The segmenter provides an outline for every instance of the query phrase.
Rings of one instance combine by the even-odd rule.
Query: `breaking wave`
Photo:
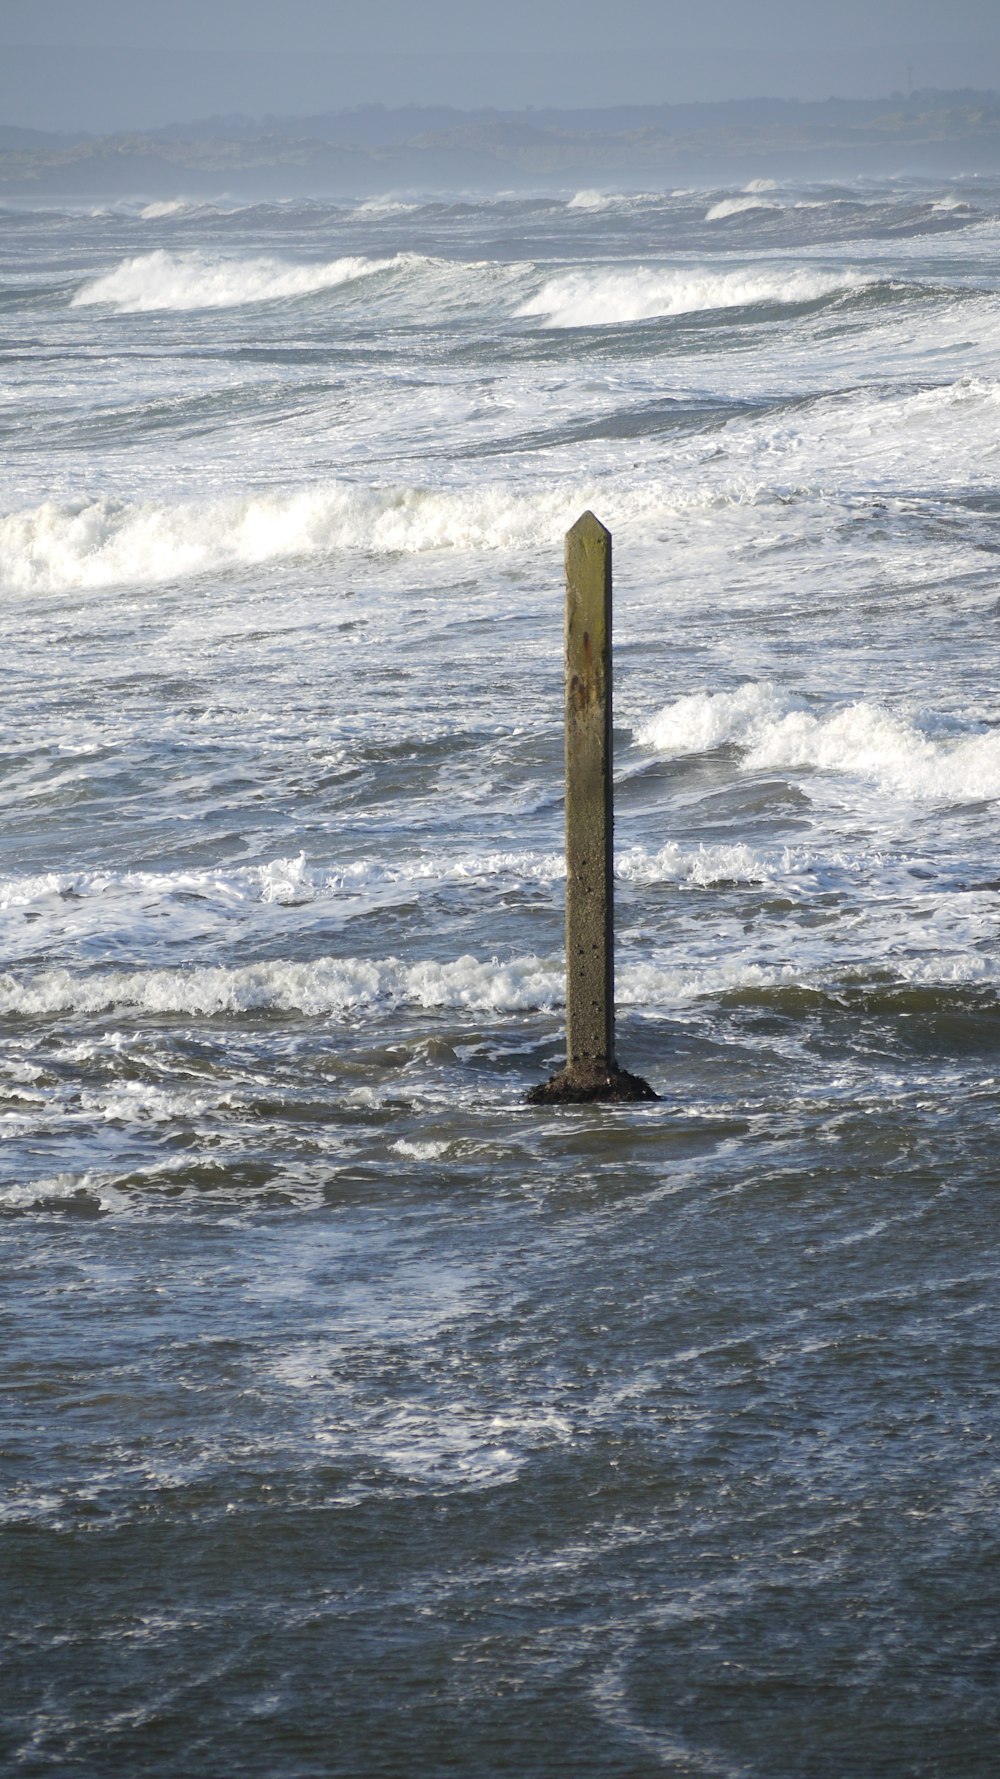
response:
[[[465,490],[367,486],[333,481],[300,490],[233,496],[210,502],[133,503],[107,497],[92,501],[52,502],[0,518],[0,587],[10,593],[54,593],[111,586],[161,584],[210,572],[339,550],[379,556],[446,550],[502,550],[557,546],[567,526],[588,506],[599,505],[610,491],[574,484],[526,495],[502,483]],[[754,500],[760,491],[741,480],[726,488],[684,491],[655,484],[615,496],[615,510],[632,516]]]
[[[403,1008],[496,1014],[555,1011],[564,1005],[565,976],[562,960],[528,956],[502,961],[466,955],[453,959],[407,963],[396,957],[382,959],[321,957],[308,962],[276,960],[239,967],[216,966],[76,973],[62,968],[44,969],[28,976],[0,975],[0,1017],[36,1019],[117,1015],[160,1018],[270,1016],[346,1019]],[[868,966],[853,964],[838,970],[803,971],[791,963],[760,963],[743,956],[702,966],[678,966],[655,959],[624,964],[616,972],[617,1004],[653,1014],[700,998],[810,986],[817,990],[863,988],[871,981]],[[1000,968],[994,958],[971,956],[917,958],[900,963],[893,975],[897,986],[996,985]],[[878,980],[883,993],[891,988],[882,972]]]
[[[732,692],[688,694],[669,704],[636,731],[636,739],[640,745],[671,755],[706,752],[727,744],[749,745],[750,740],[766,723],[779,717],[784,707],[776,687],[750,682]]]
[[[355,218],[376,217],[380,218],[394,215],[409,214],[422,208],[417,201],[398,198],[389,193],[381,196],[367,198],[357,203],[354,207],[352,213]]]
[[[706,751],[726,745],[740,749],[744,771],[809,770],[850,775],[874,781],[883,788],[906,797],[938,803],[957,803],[1000,798],[1000,731],[991,730],[954,740],[937,741],[878,704],[859,700],[829,715],[818,716],[801,709],[791,709],[773,685],[750,683],[730,693],[697,693],[677,699],[636,732],[638,743],[672,755]]]
[[[0,1014],[33,1017],[62,1013],[99,1014],[118,1008],[156,1016],[295,1013],[311,1016],[341,1016],[363,1008],[402,1006],[505,1011],[554,1007],[564,994],[562,969],[530,957],[505,963],[466,956],[444,962],[430,960],[408,965],[397,958],[378,960],[324,957],[307,963],[275,961],[246,966],[104,972],[83,977],[62,969],[45,970],[24,981],[0,977]]]
[[[555,538],[572,519],[578,497],[557,493],[520,498],[504,488],[449,493],[414,488],[376,489],[334,482],[300,491],[235,497],[207,503],[135,504],[109,498],[61,505],[53,502],[0,520],[0,585],[18,592],[47,592],[115,585],[159,583],[237,565],[249,565],[337,549],[382,554],[452,548],[503,548],[529,543],[541,533]]]
[[[139,215],[141,220],[159,220],[185,214],[197,207],[184,198],[178,198],[167,200],[157,200],[149,203],[140,210]]]
[[[744,196],[719,201],[710,207],[706,213],[705,220],[711,222],[725,219],[738,215],[753,212],[781,210],[785,206],[758,196]],[[761,182],[759,189],[772,189],[767,182]]]
[[[572,198],[567,201],[567,209],[576,209],[592,211],[598,211],[608,208],[614,201],[613,197],[597,189],[583,189],[576,192]]]
[[[578,327],[620,324],[658,317],[759,305],[792,305],[815,301],[867,285],[871,280],[854,271],[789,270],[782,267],[717,271],[693,266],[676,269],[641,267],[620,271],[575,271],[547,280],[538,292],[515,309],[520,318],[545,317],[548,327]]]
[[[271,258],[233,259],[196,252],[176,254],[158,250],[123,261],[116,269],[84,285],[71,299],[71,306],[110,305],[120,314],[163,310],[182,311],[231,307],[303,296],[343,286],[382,272],[420,263],[418,256],[400,254],[388,260],[346,256],[326,263],[295,264]],[[172,205],[155,212],[162,216],[172,212]]]

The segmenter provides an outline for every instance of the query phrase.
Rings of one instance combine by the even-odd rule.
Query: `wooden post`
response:
[[[565,541],[566,597],[565,622],[565,764],[567,1060],[569,1066],[606,1070],[614,1057],[612,691],[611,682],[611,535],[589,511],[568,531]]]
[[[527,1096],[531,1104],[656,1099],[647,1082],[619,1068],[615,1059],[614,1014],[612,662],[612,536],[591,512],[586,512],[565,536],[565,757],[567,1056],[566,1067]]]

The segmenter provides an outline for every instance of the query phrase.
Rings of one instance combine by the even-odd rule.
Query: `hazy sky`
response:
[[[491,0],[152,0],[0,0],[0,122],[50,129],[135,129],[236,110],[254,115],[325,110],[365,103],[447,103],[459,106],[586,105],[760,96],[876,96],[913,86],[1000,86],[1000,0],[706,0]]]

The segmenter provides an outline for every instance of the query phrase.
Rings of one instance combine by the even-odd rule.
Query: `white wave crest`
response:
[[[395,198],[390,195],[365,199],[357,204],[353,212],[355,218],[374,217],[382,217],[413,212],[421,208],[418,203]]]
[[[45,1018],[68,1016],[212,1017],[272,1014],[340,1019],[404,1008],[498,1014],[556,1010],[564,1005],[564,967],[562,959],[517,958],[503,962],[466,955],[452,960],[428,960],[407,964],[395,957],[380,960],[324,957],[305,963],[280,960],[246,966],[109,971],[86,975],[59,968],[24,977],[0,975],[0,1017]],[[675,968],[656,959],[623,965],[615,976],[618,1005],[656,1010],[711,994],[796,979],[792,966],[769,967],[740,958],[706,967]]]
[[[158,200],[150,203],[143,207],[139,213],[141,220],[156,220],[182,214],[190,210],[192,206],[188,200],[180,198],[169,200]]]
[[[758,852],[741,842],[702,843],[692,848],[669,842],[655,852],[636,845],[615,859],[615,877],[642,885],[673,882],[703,889],[731,886],[781,886],[783,893],[806,893],[817,884],[883,871],[884,855],[878,851],[858,851],[840,848],[817,850],[810,847],[786,845]]]
[[[615,860],[615,875],[619,880],[643,884],[670,882],[688,883],[696,887],[705,888],[731,883],[755,884],[771,882],[783,876],[792,866],[792,854],[786,850],[779,861],[769,861],[742,843],[703,845],[691,850],[671,841],[654,853],[636,846]]]
[[[748,768],[769,770],[804,765],[824,771],[842,772],[872,779],[887,788],[916,799],[948,804],[1000,797],[1000,733],[992,731],[944,744],[931,740],[914,727],[878,707],[860,701],[825,719],[803,712],[791,712],[761,733],[743,762]]]
[[[499,488],[447,493],[414,488],[374,489],[336,482],[298,492],[236,497],[209,503],[135,504],[108,499],[60,505],[49,501],[38,508],[0,519],[0,586],[15,592],[49,592],[127,584],[159,583],[215,570],[337,550],[383,554],[453,548],[488,549],[520,546],[541,535],[557,537],[580,504],[557,493],[529,498]]]
[[[90,901],[105,902],[117,896],[142,901],[177,896],[211,900],[235,907],[250,899],[269,904],[290,905],[313,900],[318,890],[303,852],[295,857],[279,858],[262,865],[242,867],[231,870],[190,870],[173,873],[163,872],[104,870],[43,873],[21,877],[0,878],[0,910],[27,908],[54,901],[76,905]]]
[[[277,961],[246,966],[105,972],[81,977],[61,968],[43,971],[24,981],[0,976],[0,1014],[39,1017],[64,1013],[101,1014],[116,1010],[159,1016],[216,1016],[267,1012],[339,1017],[364,1008],[405,1006],[499,1012],[553,1007],[563,995],[563,970],[532,957],[504,962],[465,956],[447,961],[428,960],[409,965],[394,957],[383,960],[323,957],[308,963]]]
[[[610,196],[596,189],[583,189],[576,192],[567,204],[567,208],[594,211],[606,209],[613,201]]]
[[[727,744],[748,745],[751,738],[770,720],[778,718],[787,707],[775,687],[769,684],[749,682],[732,692],[688,694],[669,704],[635,733],[639,744],[674,756],[709,751]]]
[[[297,297],[343,286],[381,272],[419,263],[414,255],[398,255],[391,259],[376,260],[359,257],[346,257],[319,264],[294,264],[270,258],[233,259],[196,252],[176,254],[159,250],[123,261],[116,269],[84,285],[71,299],[71,306],[110,305],[120,314],[165,310],[178,311],[231,307]]]
[[[677,489],[656,484],[625,491],[576,484],[525,494],[503,484],[444,490],[413,487],[373,487],[335,481],[294,491],[235,496],[211,502],[133,503],[106,497],[93,501],[53,502],[0,518],[0,587],[7,593],[56,593],[121,585],[151,585],[228,569],[338,551],[378,556],[447,550],[492,551],[557,547],[566,529],[583,510],[594,506],[633,518],[757,500],[761,488],[742,480],[720,488]]]
[[[356,1021],[367,1014],[380,1017],[403,1008],[483,1015],[557,1011],[565,1004],[563,959],[516,958],[503,962],[467,956],[445,961],[429,960],[408,964],[395,957],[380,960],[322,957],[305,964],[279,960],[247,966],[135,970],[77,974],[64,969],[48,969],[23,977],[0,975],[0,1017],[39,1020],[71,1017],[208,1018],[270,1015]],[[760,962],[744,955],[700,965],[678,966],[659,957],[623,964],[616,973],[616,1001],[644,1015],[661,1016],[665,1008],[742,990],[767,989],[795,983],[864,983],[868,966],[850,962],[843,968],[804,971],[793,963]],[[996,983],[1000,977],[998,960],[980,952],[896,960],[895,976],[902,983]],[[169,1107],[98,1098],[93,1107],[106,1117],[169,1115]]]
[[[1000,731],[992,730],[952,740],[937,741],[877,704],[859,700],[825,717],[786,707],[774,686],[750,684],[730,693],[692,695],[673,702],[636,733],[639,743],[672,754],[699,752],[729,744],[741,749],[743,770],[764,771],[803,769],[862,777],[904,797],[936,803],[959,803],[1000,798]]]
[[[518,318],[546,317],[548,326],[563,328],[620,324],[650,318],[764,304],[787,305],[818,300],[844,290],[862,287],[869,280],[852,270],[829,272],[781,267],[720,271],[695,266],[673,269],[640,266],[620,271],[572,272],[547,280],[538,292],[514,310]]]
[[[770,178],[756,178],[747,182],[744,191],[749,194],[773,191],[777,188],[776,181]]]
[[[15,1183],[0,1190],[0,1203],[9,1211],[44,1210],[89,1202],[95,1210],[107,1212],[122,1210],[127,1207],[127,1196],[89,1171],[81,1175],[63,1172],[25,1183]],[[0,1522],[13,1516],[9,1510],[0,1509]],[[61,1502],[61,1496],[54,1498]]]
[[[736,198],[721,200],[710,207],[705,216],[705,221],[715,221],[722,220],[738,215],[758,211],[774,211],[784,208],[781,204],[765,200],[758,196],[745,196]],[[766,189],[765,183],[757,189]]]

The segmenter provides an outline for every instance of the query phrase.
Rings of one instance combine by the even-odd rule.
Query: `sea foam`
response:
[[[527,494],[505,484],[486,484],[467,489],[371,486],[335,481],[290,491],[235,496],[207,502],[131,502],[108,497],[59,503],[54,501],[0,518],[0,588],[9,593],[49,593],[125,585],[152,585],[228,569],[338,551],[377,556],[447,550],[482,551],[557,547],[566,528],[589,505],[635,517],[756,500],[760,488],[741,479],[721,488],[677,489],[658,483],[628,491],[603,489],[580,482]]]
[[[808,770],[848,775],[874,781],[884,789],[909,798],[943,804],[1000,798],[1000,731],[991,730],[939,742],[877,703],[860,700],[824,716],[788,707],[788,700],[771,684],[747,684],[733,692],[692,694],[672,702],[637,731],[636,739],[642,745],[674,755],[706,751],[727,745],[740,750],[742,770],[753,771]]]
[[[657,317],[763,305],[793,305],[811,302],[864,286],[870,280],[850,269],[831,272],[780,267],[719,271],[693,265],[677,268],[639,266],[620,271],[580,271],[565,273],[551,279],[514,311],[521,318],[545,317],[547,326],[564,328],[620,324]]]
[[[405,1006],[502,1012],[556,1006],[563,993],[562,970],[537,958],[523,958],[504,963],[464,956],[446,961],[427,960],[408,964],[395,957],[380,960],[322,957],[307,963],[280,960],[239,967],[110,971],[81,976],[61,968],[42,971],[24,980],[0,976],[0,1014],[39,1017],[70,1013],[86,1015],[131,1011],[141,1015],[210,1017],[268,1012],[337,1017],[365,1008]]]
[[[70,306],[109,305],[122,314],[165,310],[182,311],[231,307],[303,296],[351,284],[381,272],[397,270],[420,261],[413,255],[398,255],[388,260],[351,256],[317,264],[295,264],[271,258],[235,259],[195,252],[176,254],[158,250],[126,260],[112,271],[83,285],[72,297]]]
[[[540,534],[554,538],[572,520],[574,501],[555,491],[533,498],[491,488],[459,492],[439,492],[417,488],[373,489],[346,483],[330,483],[299,491],[230,498],[212,502],[133,503],[104,498],[90,502],[54,503],[0,519],[0,587],[19,592],[46,592],[129,584],[161,583],[214,570],[336,550],[361,551],[376,555],[450,548],[500,548],[526,544]]]
[[[425,959],[409,964],[395,956],[382,959],[323,956],[304,963],[281,959],[244,966],[102,971],[84,974],[57,967],[25,975],[0,974],[0,1017],[39,1020],[82,1017],[201,1018],[273,1016],[355,1020],[405,1009],[486,1015],[556,1011],[564,1005],[565,981],[563,959],[523,956],[502,961],[466,955],[447,960]],[[616,972],[617,1005],[656,1016],[666,1008],[737,991],[773,989],[809,981],[816,987],[866,983],[869,966],[853,961],[832,971],[738,955],[704,964],[677,964],[655,955],[644,961],[623,962]],[[996,984],[1000,971],[997,959],[968,951],[949,957],[935,954],[896,961],[898,982]]]
[[[669,704],[637,730],[636,739],[639,744],[673,756],[710,751],[726,744],[748,745],[751,738],[769,721],[779,717],[786,706],[777,688],[769,684],[749,682],[731,692],[687,694]]]
[[[361,902],[401,885],[416,893],[468,886],[472,895],[488,884],[555,886],[564,879],[566,866],[562,851],[503,850],[446,854],[436,850],[390,860],[366,855],[334,868],[309,865],[304,852],[260,865],[170,871],[87,869],[0,877],[0,913],[56,913],[63,931],[95,930],[123,912],[132,925],[138,917],[135,910],[197,903],[201,911],[242,919],[248,907],[258,904],[284,907]],[[870,866],[871,857],[842,854],[828,856],[799,847],[756,852],[742,842],[683,845],[670,841],[653,851],[637,843],[615,855],[614,871],[619,880],[642,884],[670,882],[702,887],[733,883],[772,883],[830,868],[855,869]]]

